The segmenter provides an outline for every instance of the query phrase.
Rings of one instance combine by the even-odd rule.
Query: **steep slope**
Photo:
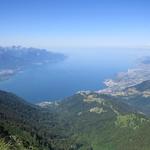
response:
[[[48,103],[49,107],[40,108],[40,107],[30,104],[13,94],[2,91],[0,91],[0,146],[6,147],[6,150],[30,150],[28,149],[37,150],[121,150],[149,150],[150,146],[150,122],[147,118],[140,114],[137,114],[134,109],[126,104],[122,103],[117,99],[111,96],[88,92],[81,92],[74,95],[65,99],[60,102],[54,103]]]
[[[0,134],[2,139],[8,143],[10,143],[15,146],[14,147],[10,149],[18,149],[16,150],[25,149],[31,149],[44,150],[49,149],[53,150],[52,145],[58,140],[64,138],[65,134],[61,133],[63,132],[62,127],[63,127],[63,123],[61,124],[59,120],[59,116],[51,111],[46,111],[42,109],[28,103],[23,100],[15,95],[11,93],[0,91]]]
[[[41,143],[44,141],[40,140],[43,138],[37,133],[38,122],[40,119],[38,115],[38,110],[34,107],[27,103],[25,101],[13,94],[2,91],[0,91],[0,130],[1,138],[5,139],[3,140],[14,145],[12,149],[30,149],[28,148],[35,149],[39,147],[40,150],[40,141]]]
[[[61,116],[65,118],[68,122],[69,126],[67,128],[66,132],[70,132],[69,143],[68,148],[71,144],[72,149],[79,150],[137,150],[149,150],[150,146],[147,142],[150,141],[149,133],[145,132],[149,130],[149,120],[142,115],[135,113],[133,109],[127,105],[110,96],[87,92],[83,92],[75,94],[71,97],[67,98],[59,103],[56,107],[57,111],[59,110]],[[140,141],[142,136],[143,140],[144,141]]]
[[[150,80],[147,80],[145,81],[140,84],[138,84],[132,87],[139,91],[142,92],[150,90]]]
[[[121,101],[128,104],[136,109],[141,112],[149,116],[150,114],[150,81],[148,80],[134,86],[129,87],[124,90],[120,92],[118,92],[114,95],[112,96],[115,96],[117,98]]]

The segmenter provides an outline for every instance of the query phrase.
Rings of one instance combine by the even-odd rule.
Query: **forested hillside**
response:
[[[33,149],[34,150],[103,150],[149,150],[150,144],[150,131],[150,120],[143,115],[136,112],[136,110],[111,96],[88,92],[82,92],[78,93],[59,102],[47,105],[47,107],[39,107],[39,106],[30,104],[13,94],[2,91],[0,91],[0,118],[1,116],[0,125],[0,145],[6,149],[23,150]]]

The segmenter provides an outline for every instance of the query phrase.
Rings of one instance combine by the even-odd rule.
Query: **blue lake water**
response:
[[[73,94],[78,91],[83,90],[98,90],[104,87],[103,80],[110,78],[114,78],[118,72],[125,71],[129,68],[134,66],[137,59],[143,56],[149,55],[149,50],[139,49],[117,49],[106,48],[102,49],[82,49],[58,50],[56,51],[64,52],[68,57],[66,60],[55,64],[50,64],[42,66],[29,68],[20,73],[19,73],[7,80],[0,83],[0,89],[13,92],[18,95],[33,103],[38,102],[44,100],[57,100]]]

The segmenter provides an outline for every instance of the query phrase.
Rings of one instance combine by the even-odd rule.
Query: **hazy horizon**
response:
[[[81,0],[83,1],[77,0],[76,1],[70,0],[57,0],[53,1],[49,0],[21,0],[12,0],[14,1],[6,0],[0,0],[0,16],[1,20],[0,29],[1,27],[0,36],[0,45],[5,46],[17,45],[21,45],[26,47],[49,48],[81,48],[104,47],[115,47],[146,48],[150,48],[150,28],[149,30],[150,22],[149,17],[150,11],[149,7],[150,5],[150,1],[146,0],[128,0],[124,1],[116,0]]]

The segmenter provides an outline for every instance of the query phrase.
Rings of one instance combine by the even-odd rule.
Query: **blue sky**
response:
[[[0,0],[0,45],[5,46],[14,45],[18,45],[40,47],[49,48],[78,47],[150,47],[150,0]]]

